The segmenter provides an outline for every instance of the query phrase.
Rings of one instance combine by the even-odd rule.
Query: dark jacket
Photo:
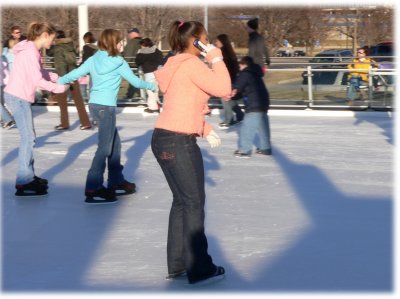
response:
[[[87,59],[95,54],[98,49],[97,45],[88,43],[83,46],[82,53],[82,60],[81,64],[83,64]]]
[[[158,66],[162,65],[163,61],[163,56],[161,51],[156,48],[156,46],[151,47],[142,48],[137,52],[136,59],[136,64],[138,67],[142,67],[143,72],[145,73],[149,73],[153,72],[157,70]]]
[[[254,62],[260,65],[261,67],[264,66],[264,62],[269,66],[270,62],[269,52],[266,46],[264,38],[257,32],[255,31],[249,34],[248,47],[248,55],[253,58]]]
[[[76,61],[77,54],[73,42],[71,38],[61,38],[55,40],[55,45],[53,49],[54,61],[56,72],[59,76],[62,76],[73,70],[77,67],[77,59]]]
[[[233,85],[235,89],[242,93],[245,106],[245,113],[254,112],[264,112],[268,111],[269,107],[269,94],[267,89],[263,80],[263,73],[261,67],[255,63],[240,71]]]
[[[143,40],[139,37],[135,37],[137,38],[130,39],[128,40],[126,45],[123,51],[123,56],[128,63],[132,63],[135,61],[134,57],[135,57],[137,53],[140,48],[140,41]]]

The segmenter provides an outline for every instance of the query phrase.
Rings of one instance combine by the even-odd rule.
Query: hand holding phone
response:
[[[207,46],[202,43],[199,39],[195,39],[193,43],[196,48],[198,49],[202,52],[207,53],[208,51]]]

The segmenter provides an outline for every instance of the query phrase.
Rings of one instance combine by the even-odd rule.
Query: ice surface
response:
[[[273,156],[254,156],[249,159],[238,159],[231,154],[237,149],[238,127],[221,132],[217,127],[221,117],[214,114],[208,118],[222,139],[222,147],[211,149],[205,139],[198,141],[203,153],[206,178],[206,229],[210,251],[215,263],[226,267],[226,278],[219,283],[201,287],[188,286],[184,281],[167,281],[166,254],[167,221],[171,202],[171,193],[150,148],[150,141],[155,117],[145,117],[138,113],[118,113],[117,122],[122,142],[122,155],[125,177],[139,185],[137,194],[123,198],[115,205],[88,206],[83,203],[84,183],[96,146],[96,131],[80,131],[76,113],[70,113],[71,130],[54,132],[53,127],[59,123],[59,112],[48,111],[43,107],[34,107],[37,138],[34,154],[36,174],[49,180],[49,196],[42,198],[30,199],[13,197],[19,139],[17,129],[2,130],[2,176],[3,292],[26,292],[36,294],[43,292],[81,292],[150,293],[163,294],[173,292],[218,292],[286,294],[310,292],[337,293],[341,292],[391,294],[394,288],[393,207],[394,122],[391,114],[386,112],[337,112],[300,111],[296,113],[274,110],[270,111],[273,151]]]

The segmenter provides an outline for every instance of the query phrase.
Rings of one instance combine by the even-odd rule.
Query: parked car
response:
[[[315,55],[315,57],[310,60],[310,63],[325,63],[329,64],[332,63],[336,63],[350,61],[353,56],[353,54],[352,50],[348,49],[332,50],[333,49],[329,50],[326,50],[319,53]]]
[[[296,57],[301,56],[305,56],[306,54],[304,51],[300,50],[296,50],[293,52],[293,56],[298,56]]]
[[[369,52],[369,56],[377,56],[377,57],[373,59],[378,62],[387,61],[393,61],[394,51],[394,47],[393,42],[389,41],[387,42],[382,42],[369,48],[368,50]]]
[[[276,52],[276,56],[279,57],[288,57],[292,56],[290,52],[285,50],[280,50]]]

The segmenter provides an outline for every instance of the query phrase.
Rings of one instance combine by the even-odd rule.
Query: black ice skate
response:
[[[47,192],[48,186],[41,183],[37,180],[35,179],[29,183],[25,184],[18,184],[15,186],[17,190],[15,194],[17,196],[40,196],[45,195],[49,192]]]
[[[225,269],[221,266],[217,266],[215,272],[208,275],[203,276],[195,278],[188,278],[189,284],[201,285],[208,284],[219,281],[220,280],[225,277]]]
[[[110,189],[114,190],[116,196],[120,196],[135,193],[136,191],[136,185],[133,183],[132,183],[125,180],[122,183],[114,185],[111,186]]]
[[[96,190],[90,191],[92,190],[86,190],[85,192],[86,198],[85,203],[92,204],[108,204],[115,203],[117,200],[114,190],[103,187],[101,188]]]
[[[46,179],[35,176],[34,177],[34,181],[36,181],[40,184],[44,185],[48,185],[48,180]]]

